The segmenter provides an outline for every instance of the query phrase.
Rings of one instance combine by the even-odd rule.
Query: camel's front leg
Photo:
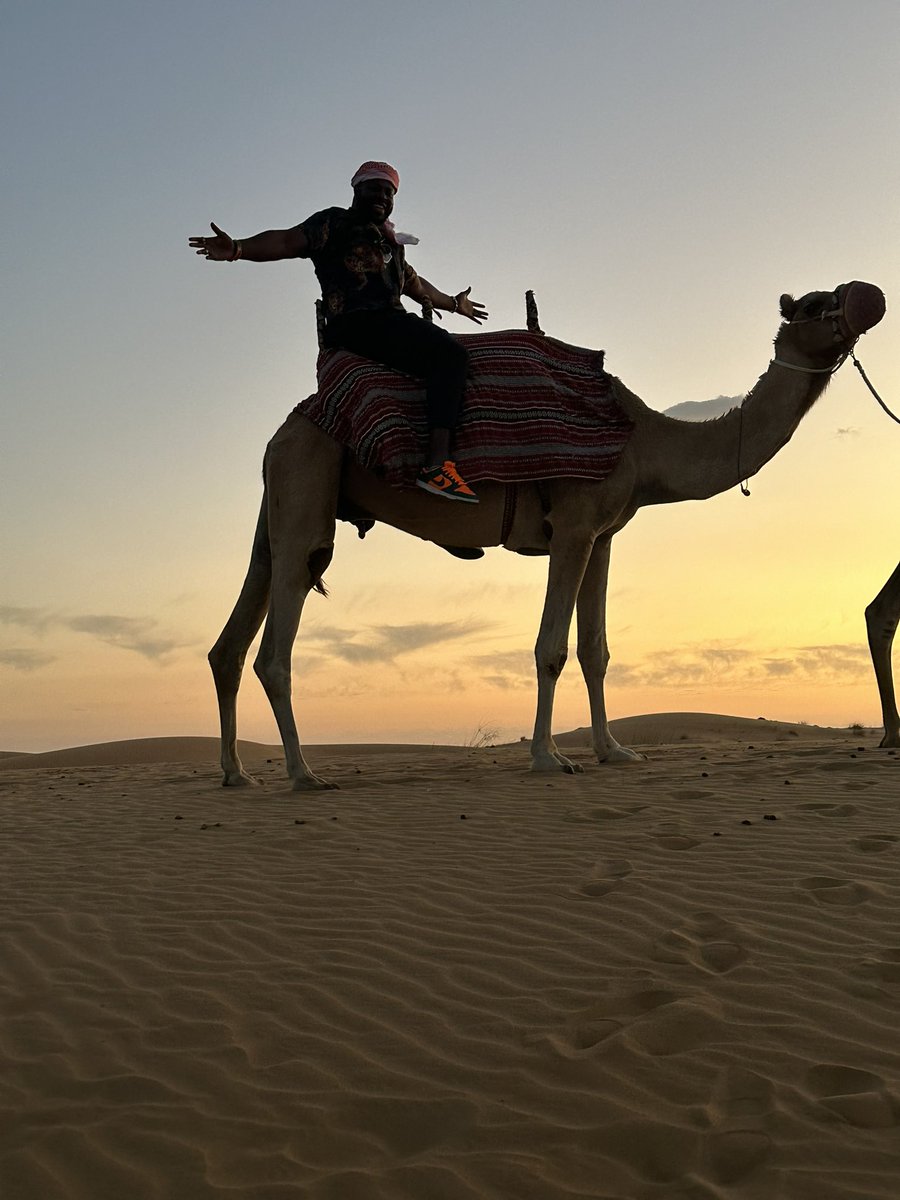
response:
[[[894,688],[891,661],[892,644],[900,618],[900,563],[878,595],[865,610],[869,645],[881,703],[885,733],[879,746],[886,747],[900,747],[900,720]]]
[[[305,600],[314,582],[306,557],[289,554],[279,559],[273,555],[272,587],[265,630],[254,668],[265,690],[275,716],[285,753],[286,769],[295,790],[323,790],[336,786],[311,772],[302,752],[292,706],[291,660],[293,648]],[[323,551],[322,570],[332,555],[330,550]]]
[[[271,583],[268,614],[260,649],[254,666],[273,709],[285,752],[286,768],[295,790],[319,790],[335,786],[311,772],[302,753],[292,707],[291,657],[304,603],[309,591],[318,584],[333,555],[336,505],[339,490],[342,449],[312,426],[300,423],[295,428],[288,423],[269,444],[266,463],[266,484],[269,544],[271,556]]]
[[[558,534],[551,543],[547,591],[535,651],[538,691],[536,716],[531,748],[532,770],[573,773],[581,772],[583,768],[560,753],[552,737],[552,718],[556,684],[566,662],[568,651],[568,636],[577,595],[591,550],[592,537],[562,539]]]
[[[592,740],[598,762],[631,762],[641,760],[642,756],[636,752],[619,744],[610,732],[606,712],[604,686],[609,657],[606,629],[606,602],[611,540],[611,535],[597,538],[577,597],[578,655],[588,693],[591,716]]]

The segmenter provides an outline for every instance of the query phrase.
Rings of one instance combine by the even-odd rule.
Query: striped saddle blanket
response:
[[[634,427],[612,396],[611,379],[603,370],[603,352],[575,347],[537,333],[514,331],[459,336],[470,357],[470,374],[461,421],[455,435],[453,456],[463,477],[473,484],[487,479],[508,483],[560,477],[603,480],[615,467]],[[428,441],[422,382],[343,350],[322,351],[317,364],[318,391],[297,406],[297,410],[352,452],[360,465],[379,474],[394,487],[414,486]]]

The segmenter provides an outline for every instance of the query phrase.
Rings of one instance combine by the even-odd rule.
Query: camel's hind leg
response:
[[[593,746],[599,763],[640,761],[641,755],[619,744],[610,732],[605,703],[605,678],[609,660],[609,654],[606,630],[606,603],[611,539],[609,535],[599,537],[594,545],[577,600],[577,617],[578,635],[577,652],[588,694],[590,704]]]
[[[892,677],[891,655],[893,639],[900,620],[900,563],[896,568],[878,595],[865,610],[869,645],[881,703],[885,733],[880,745],[884,747],[900,747],[900,720]]]
[[[241,786],[256,783],[244,770],[237,751],[237,696],[247,651],[263,620],[268,606],[271,576],[271,557],[269,547],[266,495],[264,495],[255,535],[247,574],[237,602],[223,630],[208,656],[216,687],[220,717],[221,739],[221,764],[223,772],[223,786]]]
[[[312,773],[302,753],[291,702],[291,657],[304,603],[312,587],[322,588],[321,578],[333,555],[337,499],[339,491],[342,453],[340,446],[305,422],[298,427],[280,431],[268,448],[266,468],[269,541],[271,556],[271,587],[264,635],[254,667],[270,701],[278,725],[286,757],[286,768],[296,790],[328,788],[334,786]]]
[[[535,649],[538,690],[538,700],[531,750],[531,770],[536,771],[561,771],[571,774],[582,772],[583,768],[560,753],[552,736],[552,717],[556,686],[567,658],[567,641],[577,596],[591,551],[592,537],[586,533],[582,536],[566,537],[558,533],[552,538],[547,590],[542,618]]]

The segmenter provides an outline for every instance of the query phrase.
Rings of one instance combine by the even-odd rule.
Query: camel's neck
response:
[[[773,361],[739,408],[708,422],[684,422],[653,413],[643,439],[640,420],[635,433],[642,443],[636,447],[643,503],[664,503],[690,499],[705,499],[727,490],[758,472],[790,439],[805,414],[824,391],[831,376],[791,370]]]

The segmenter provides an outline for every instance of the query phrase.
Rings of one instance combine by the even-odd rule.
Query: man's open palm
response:
[[[202,255],[213,261],[230,261],[235,255],[235,244],[233,239],[211,221],[211,226],[216,236],[194,237],[189,238],[189,245],[196,250],[197,255]]]

